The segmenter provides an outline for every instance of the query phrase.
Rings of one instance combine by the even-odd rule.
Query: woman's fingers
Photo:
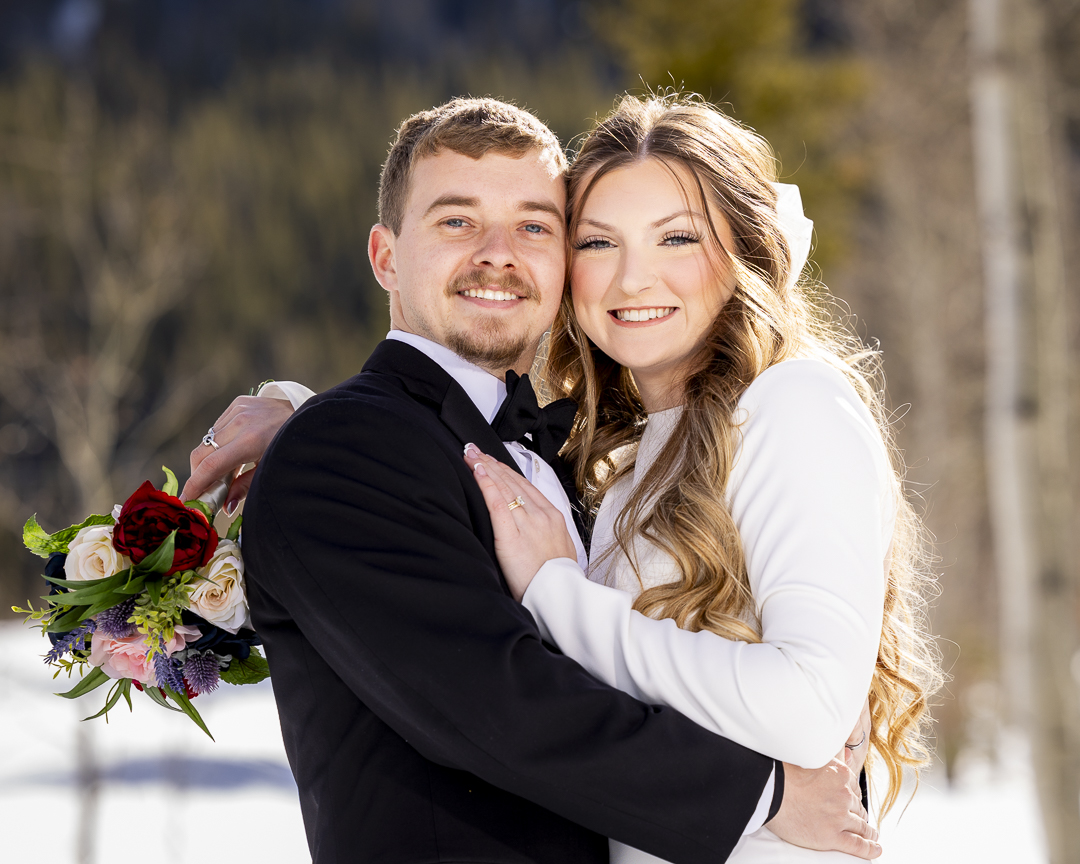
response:
[[[243,465],[258,462],[276,433],[294,411],[289,401],[265,397],[238,397],[213,425],[215,446],[201,443],[192,451],[190,457],[191,475],[180,496],[184,500],[191,500],[201,494],[218,479],[236,473]],[[235,496],[229,495],[229,501],[233,502]]]
[[[511,501],[519,496],[523,499],[526,510],[533,515],[558,516],[561,522],[561,515],[556,507],[530,482],[522,475],[496,459],[477,450],[485,469],[501,486],[507,496],[507,501]]]
[[[475,479],[482,493],[494,526],[497,532],[508,531],[516,534],[517,530],[512,511],[508,506],[515,496],[510,495],[505,483],[493,476],[479,451],[472,444],[466,448],[465,457],[467,462],[473,470]]]

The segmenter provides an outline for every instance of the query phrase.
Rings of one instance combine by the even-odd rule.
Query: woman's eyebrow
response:
[[[654,229],[663,226],[663,225],[680,217],[687,216],[691,217],[692,219],[703,220],[703,215],[693,210],[686,209],[677,212],[653,222],[649,227]]]
[[[612,226],[594,219],[586,218],[582,218],[579,222],[579,224],[587,224],[604,231],[614,232],[617,230]]]

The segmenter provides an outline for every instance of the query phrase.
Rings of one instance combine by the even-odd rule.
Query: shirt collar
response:
[[[418,335],[405,331],[394,329],[389,332],[386,338],[404,342],[423,353],[446,371],[465,391],[480,412],[489,423],[493,420],[506,397],[506,384],[492,374],[459,356],[447,347]]]

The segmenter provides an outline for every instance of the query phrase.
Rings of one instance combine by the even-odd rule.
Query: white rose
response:
[[[244,567],[239,547],[234,541],[221,540],[213,556],[206,566],[196,571],[202,579],[197,579],[189,599],[190,609],[209,622],[231,633],[235,633],[248,623],[249,612],[245,595],[243,575]]]
[[[113,543],[113,526],[97,525],[81,529],[70,543],[68,555],[65,564],[65,572],[67,580],[94,580],[112,576],[130,566],[128,559],[115,550]]]

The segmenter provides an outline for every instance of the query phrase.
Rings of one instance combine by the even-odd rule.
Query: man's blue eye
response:
[[[450,227],[460,227],[465,224],[465,220],[458,218],[452,218],[445,220],[445,224]]]
[[[531,233],[537,234],[542,233],[544,229],[543,226],[536,224],[530,224],[525,226],[525,230]]]

